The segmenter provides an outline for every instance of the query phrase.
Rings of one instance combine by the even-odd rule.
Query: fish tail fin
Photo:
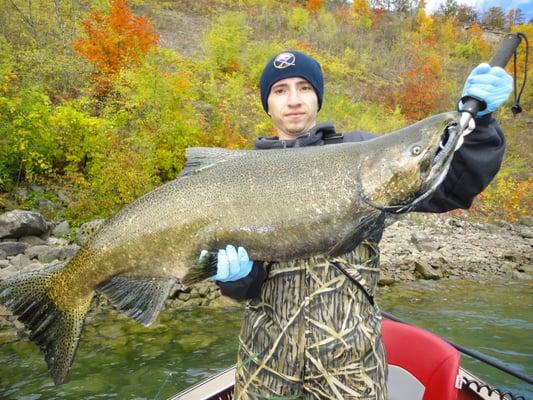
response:
[[[188,285],[196,283],[215,275],[217,270],[217,252],[208,252],[206,255],[195,261],[195,262],[187,274],[182,280],[182,284]]]
[[[0,303],[12,311],[30,332],[30,339],[38,345],[43,353],[51,374],[56,385],[62,384],[72,364],[78,345],[85,317],[92,299],[92,295],[83,305],[66,310],[58,306],[51,297],[49,289],[52,278],[59,268],[56,265],[39,271],[19,274],[0,283]]]

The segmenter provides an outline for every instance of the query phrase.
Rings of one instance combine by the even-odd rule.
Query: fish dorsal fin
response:
[[[102,292],[107,296],[114,307],[146,326],[149,326],[157,317],[164,304],[175,281],[174,279],[157,277],[146,277],[118,275],[113,277],[99,286],[98,290]]]
[[[229,160],[239,157],[248,152],[240,150],[231,150],[219,148],[200,147],[186,148],[186,162],[179,176],[185,176],[211,167],[219,163],[228,161]]]
[[[328,252],[328,256],[339,256],[347,253],[353,250],[366,239],[375,236],[381,236],[385,223],[385,213],[380,211],[376,211],[361,218],[351,231]]]

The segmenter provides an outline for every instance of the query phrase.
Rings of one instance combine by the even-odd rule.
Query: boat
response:
[[[482,380],[460,366],[461,352],[478,359],[484,358],[477,353],[454,344],[428,331],[401,321],[387,313],[382,313],[389,319],[384,319],[382,325],[382,335],[388,363],[388,400],[527,400],[522,396],[516,396],[491,387]],[[236,366],[232,366],[200,382],[170,398],[170,400],[232,400]],[[531,378],[512,371],[505,370],[509,373],[532,384]],[[508,369],[489,360],[480,360],[502,370]]]

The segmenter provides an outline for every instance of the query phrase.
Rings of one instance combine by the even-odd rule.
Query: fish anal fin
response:
[[[376,236],[380,236],[384,228],[385,218],[385,213],[378,210],[360,218],[353,228],[343,239],[338,242],[329,250],[328,255],[333,257],[342,255],[352,251],[366,239]]]
[[[100,285],[97,289],[107,296],[113,306],[119,310],[143,325],[148,326],[154,322],[163,307],[166,300],[176,279],[165,277],[157,277],[137,276],[117,275]]]

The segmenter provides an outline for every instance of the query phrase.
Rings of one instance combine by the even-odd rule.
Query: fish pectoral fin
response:
[[[138,322],[148,327],[156,319],[166,300],[176,279],[162,277],[132,276],[121,275],[117,275],[100,285],[97,289],[106,295],[109,299],[113,306]]]
[[[333,257],[342,255],[352,251],[367,238],[379,235],[380,237],[384,228],[385,216],[385,212],[377,211],[369,214],[361,218],[352,230],[342,240],[337,243],[329,250],[328,255]]]
[[[239,157],[248,152],[244,151],[238,151],[219,148],[196,147],[186,148],[186,162],[179,176],[186,176],[209,168],[221,162],[227,161],[233,158]]]
[[[186,285],[190,285],[201,281],[215,275],[217,271],[217,266],[218,260],[216,252],[208,252],[205,256],[200,259],[196,260],[193,265],[188,272],[183,278],[181,282]]]
[[[92,299],[92,294],[82,301],[73,303],[72,307],[58,306],[49,292],[53,285],[51,279],[55,273],[63,265],[59,264],[42,270],[17,275],[0,283],[0,302],[12,311],[17,317],[31,332],[30,339],[38,344],[43,353],[49,369],[56,385],[63,383],[74,359],[83,325],[84,320]]]

